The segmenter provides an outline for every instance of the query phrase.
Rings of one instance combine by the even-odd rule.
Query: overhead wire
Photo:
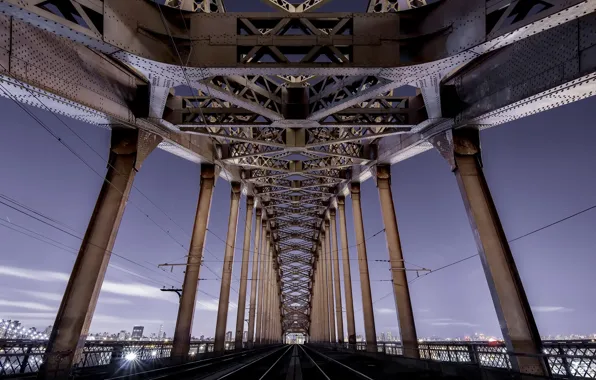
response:
[[[10,99],[41,126],[61,144],[65,147],[91,170],[121,194],[124,194],[106,178],[96,170],[58,135],[42,121],[13,97],[12,93],[0,83],[0,88],[9,99]],[[30,89],[26,89],[35,99],[75,135],[81,141],[103,160],[101,154],[97,151],[59,117]],[[164,228],[146,213],[142,209],[129,199],[128,203],[132,204],[133,206],[181,247],[186,250],[185,245],[173,237],[169,231]],[[188,236],[191,236],[162,209],[145,194],[141,191],[133,184],[133,187],[157,209],[162,213]],[[122,174],[112,165],[107,161],[107,165],[120,174]],[[205,265],[207,269],[211,271],[217,278],[217,274],[209,267]],[[237,290],[233,287],[230,288],[237,293]],[[7,70],[1,63],[0,66]],[[154,263],[149,264],[156,265]]]
[[[77,239],[83,241],[84,238],[68,231],[65,229],[50,223],[43,219],[48,217],[42,217],[30,214],[26,211],[20,209],[1,200],[0,199],[0,204],[48,226]],[[112,255],[128,262],[136,265],[146,270],[162,275],[159,271],[155,270],[117,253],[110,250],[103,250],[105,249],[91,242],[88,242],[89,245],[99,248]],[[9,222],[11,224],[35,234],[42,236],[49,240],[62,245],[78,253],[78,249],[66,245],[62,243],[21,226],[19,226],[15,223]],[[167,277],[171,280],[179,281],[168,276]],[[44,215],[38,212],[37,215]]]

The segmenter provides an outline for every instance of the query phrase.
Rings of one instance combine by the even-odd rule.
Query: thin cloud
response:
[[[119,266],[115,264],[111,264],[111,262],[108,266],[111,268],[115,269],[124,273],[140,278],[147,280],[151,280],[149,277],[139,274],[125,268]]]
[[[63,294],[59,293],[46,292],[38,291],[26,290],[14,289],[17,291],[32,297],[55,302],[59,302],[63,299]],[[132,301],[123,298],[107,297],[100,296],[98,303],[101,304],[108,304],[119,305],[130,304]]]
[[[27,279],[36,281],[47,282],[63,282],[68,281],[69,275],[65,273],[59,272],[27,269],[14,267],[0,266],[0,275],[9,276]]]
[[[102,285],[102,291],[104,292],[126,296],[148,298],[161,300],[177,303],[179,302],[175,298],[161,292],[159,288],[139,283],[124,283],[109,281],[104,281]],[[35,281],[46,282],[66,282],[69,278],[69,274],[58,272],[12,267],[0,266],[0,275],[22,278]],[[46,294],[45,297],[57,297]],[[43,292],[39,292],[41,298]]]
[[[387,308],[377,308],[374,310],[378,313],[383,314],[394,314],[396,313],[395,309]]]
[[[453,319],[449,318],[433,318],[431,319],[423,319],[422,322],[430,323],[445,322],[449,322],[454,321]]]
[[[432,319],[424,319],[421,321],[427,323],[433,326],[460,326],[475,327],[479,325],[471,323],[470,322],[462,321],[455,320],[451,318],[436,318]]]
[[[35,318],[43,320],[53,320],[56,316],[56,312],[46,312],[42,313],[32,312],[24,312],[16,311],[10,312],[2,312],[2,318],[7,319],[27,319],[31,318],[35,319]]]
[[[573,309],[561,306],[531,306],[532,310],[536,312],[552,313],[553,312],[571,312],[575,310]]]
[[[28,295],[32,297],[41,299],[49,301],[55,301],[60,302],[62,299],[62,294],[58,293],[44,292],[40,291],[22,290],[17,290],[20,292]]]
[[[475,327],[479,326],[479,325],[467,322],[464,322],[455,321],[451,322],[435,322],[430,324],[433,326],[460,326]]]
[[[197,301],[196,306],[196,308],[200,310],[211,311],[218,311],[219,304],[219,300],[206,300],[204,301]],[[229,310],[235,309],[237,308],[237,304],[233,302],[229,302]]]
[[[114,317],[116,316],[97,314],[99,315],[94,315],[92,321],[95,322],[107,323],[108,324],[136,325],[140,323],[147,324],[162,324],[164,320],[152,319],[138,319],[130,318]]]
[[[42,311],[48,311],[55,310],[55,308],[47,305],[35,302],[19,301],[0,300],[0,306],[3,306],[19,308]]]
[[[103,297],[100,296],[99,301],[98,299],[98,304],[106,304],[119,305],[130,304],[133,303],[129,300],[121,298],[117,298]]]
[[[177,299],[168,294],[161,292],[159,288],[139,283],[120,283],[109,281],[104,281],[101,290],[108,293],[126,296],[148,298],[166,301],[174,303],[178,303]]]

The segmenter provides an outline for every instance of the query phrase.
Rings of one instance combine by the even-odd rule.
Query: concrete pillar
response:
[[[331,251],[331,247],[330,240],[331,242],[330,224],[329,220],[325,220],[325,241],[324,241],[326,253],[327,288],[329,309],[330,333],[330,343],[337,343],[336,330],[334,297],[334,287],[333,270],[332,272],[333,264],[333,255]]]
[[[201,165],[201,177],[200,192],[187,263],[180,301],[178,315],[174,335],[172,353],[172,357],[183,359],[189,355],[191,332],[194,313],[200,268],[208,223],[213,190],[215,182],[215,166],[208,164]]]
[[[270,245],[266,259],[266,265],[264,283],[264,304],[263,331],[263,338],[266,345],[270,343],[270,290],[271,263],[271,241]]]
[[[352,183],[351,187],[352,205],[357,248],[358,252],[358,258],[362,297],[365,332],[368,352],[377,352],[376,341],[376,333],[373,309],[367,257],[366,242],[365,244],[363,221],[361,206],[360,187],[360,183]]]
[[[273,302],[273,294],[274,272],[274,264],[273,259],[274,249],[273,242],[271,242],[270,253],[268,260],[267,292],[266,294],[267,306],[266,332],[267,336],[267,344],[272,344],[272,332]]]
[[[335,308],[337,328],[337,340],[340,344],[344,344],[344,333],[343,322],[342,303],[340,277],[340,271],[339,267],[340,265],[336,227],[336,209],[330,209],[330,233],[332,258],[334,274],[335,302]]]
[[[245,317],[246,295],[248,276],[248,266],[250,253],[252,226],[252,217],[254,202],[254,198],[251,196],[247,196],[246,201],[246,210],[245,225],[243,247],[243,251],[241,267],[240,284],[237,311],[237,315],[235,341],[235,349],[239,350],[243,348],[243,337]]]
[[[330,342],[330,334],[329,303],[328,290],[327,279],[327,260],[325,238],[325,233],[323,230],[321,233],[320,247],[321,251],[320,257],[321,267],[321,274],[322,280],[321,282],[323,313],[322,317],[323,321],[323,340],[326,344]]]
[[[229,304],[229,298],[232,275],[235,246],[239,208],[241,193],[241,183],[231,183],[231,199],[227,234],[221,280],[221,284],[215,335],[214,348],[214,352],[220,353],[224,353],[225,349],[225,339],[227,319]]]
[[[249,309],[249,317],[247,343],[248,348],[254,348],[255,336],[255,315],[258,278],[259,274],[258,270],[261,247],[262,213],[262,209],[258,208],[256,210],[256,221],[254,243],[255,244],[253,256],[250,300]]]
[[[315,324],[316,320],[316,288],[317,284],[316,283],[316,264],[313,260],[313,266],[311,278],[311,289],[310,300],[309,319],[310,321],[308,334],[309,338],[309,342],[312,342],[316,340],[316,328]]]
[[[108,170],[75,263],[60,306],[48,344],[43,366],[37,376],[42,379],[57,378],[66,378],[72,367],[78,360],[83,349],[117,234],[136,172],[150,152],[159,144],[161,138],[143,131],[124,129],[113,129],[108,165]]]
[[[256,323],[255,344],[263,344],[263,331],[264,299],[265,269],[266,269],[265,265],[269,249],[270,232],[266,228],[266,223],[264,220],[263,223],[262,234],[265,238],[262,245],[259,267],[258,288],[258,298],[256,314],[257,314]]]
[[[347,229],[345,211],[345,197],[341,196],[337,198],[338,202],[339,227],[340,233],[341,247],[343,263],[344,291],[346,306],[346,317],[348,340],[350,347],[355,349],[356,339],[354,314],[352,290],[350,262],[347,233]]]
[[[390,166],[383,166],[379,165],[377,168],[377,185],[379,193],[380,205],[385,229],[387,246],[389,255],[394,296],[397,312],[404,357],[419,358],[418,341],[405,268],[392,195]]]
[[[315,313],[311,321],[315,327],[315,343],[321,343],[323,339],[322,326],[323,326],[322,319],[321,288],[321,265],[319,255],[315,262],[315,271],[314,273],[315,277],[313,299],[316,308]]]
[[[508,351],[533,355],[542,354],[542,342],[528,301],[496,209],[483,173],[481,164],[479,135],[477,130],[464,129],[455,131],[453,137],[453,157],[455,165],[454,171],[472,229],[503,335]],[[544,375],[548,372],[542,359],[537,357],[512,355],[510,359],[513,368],[523,373]]]

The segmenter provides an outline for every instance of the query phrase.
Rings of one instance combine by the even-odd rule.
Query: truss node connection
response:
[[[308,333],[312,328],[313,284],[324,227],[337,213],[345,220],[345,196],[361,182],[376,175],[379,165],[393,164],[435,147],[456,170],[451,130],[466,127],[483,129],[593,95],[596,76],[596,0],[371,0],[362,13],[319,13],[329,0],[286,1],[264,0],[277,12],[259,13],[227,13],[224,0],[0,0],[0,70],[0,83],[16,100],[107,128],[134,129],[156,136],[158,147],[200,164],[217,166],[213,174],[242,185],[242,191],[254,199],[261,244],[276,263],[271,278],[278,279],[282,331]],[[186,336],[193,314],[189,309],[179,321],[178,336]],[[353,336],[353,314],[347,320],[349,338]],[[200,248],[195,247],[191,259],[200,262]],[[345,253],[327,252],[328,257],[347,257]],[[342,247],[346,233],[339,225]],[[251,310],[256,308],[251,294]],[[340,267],[333,267],[336,278]]]

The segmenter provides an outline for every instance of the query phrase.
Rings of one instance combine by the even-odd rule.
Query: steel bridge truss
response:
[[[578,59],[596,43],[590,31],[594,1],[568,0],[404,0],[370,0],[367,14],[310,14],[328,0],[308,0],[298,5],[284,0],[266,1],[283,13],[226,14],[223,0],[0,0],[0,11],[12,19],[1,26],[6,29],[4,45],[7,81],[18,90],[17,79],[40,87],[39,94],[54,100],[62,114],[103,125],[122,125],[149,130],[165,138],[160,147],[187,158],[199,155],[202,161],[216,162],[236,181],[242,181],[262,209],[273,239],[281,292],[284,331],[309,331],[313,270],[321,228],[337,195],[345,192],[347,183],[365,178],[375,164],[396,162],[431,148],[440,132],[462,125],[491,126],[533,113],[536,101],[547,108],[588,96],[583,86],[593,80],[594,61]],[[60,67],[60,60],[40,63],[48,46],[79,77],[47,79],[46,67]],[[115,67],[135,70],[122,79],[123,84],[114,92],[115,81],[88,74],[115,71]],[[148,110],[132,112],[127,107],[143,87],[147,92]],[[73,91],[74,83],[59,87],[71,79],[96,88]],[[555,53],[545,48],[552,40],[567,48]],[[496,61],[508,76],[499,76],[490,71]],[[21,100],[38,106],[21,88]],[[96,54],[104,54],[101,68],[95,68]],[[27,53],[20,53],[15,41],[27,47]],[[513,59],[522,53],[527,66]],[[146,81],[137,87],[139,75]],[[504,88],[516,89],[503,95]],[[93,92],[92,102],[85,91]]]

